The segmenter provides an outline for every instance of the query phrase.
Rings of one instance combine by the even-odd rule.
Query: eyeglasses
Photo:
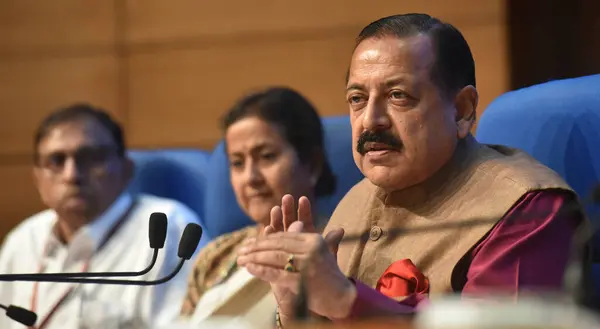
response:
[[[54,173],[59,173],[63,171],[66,164],[69,159],[73,159],[77,168],[81,170],[91,170],[101,168],[105,166],[111,158],[118,154],[115,148],[111,146],[89,146],[78,149],[74,152],[68,152],[62,151],[52,152],[48,154],[39,154],[37,158],[37,166],[48,170]]]

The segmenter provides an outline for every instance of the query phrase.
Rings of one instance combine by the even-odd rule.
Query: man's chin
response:
[[[380,173],[371,173],[365,176],[368,178],[371,183],[385,190],[389,190],[392,186],[396,185],[393,181],[389,175],[387,175]]]
[[[398,165],[394,166],[387,166],[379,165],[377,166],[367,166],[363,167],[363,173],[366,178],[375,185],[387,191],[392,191],[401,188],[407,184],[410,185],[407,181],[409,178],[406,174],[402,173],[398,167]]]
[[[69,213],[76,214],[84,215],[90,212],[91,206],[89,202],[83,198],[69,198],[71,199],[65,201],[61,206],[62,210]]]

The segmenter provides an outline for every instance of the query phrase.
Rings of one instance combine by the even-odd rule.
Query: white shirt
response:
[[[199,223],[197,216],[188,208],[177,201],[146,195],[139,196],[127,219],[102,249],[96,252],[99,243],[110,230],[132,205],[133,197],[125,192],[104,214],[78,231],[68,246],[61,244],[51,232],[57,218],[53,210],[43,211],[27,219],[9,233],[0,252],[0,274],[37,273],[41,264],[45,266],[44,273],[71,272],[80,272],[92,254],[88,272],[142,271],[150,263],[153,253],[148,240],[149,217],[152,212],[166,213],[168,220],[167,239],[164,247],[160,252],[154,268],[144,276],[124,278],[134,280],[152,280],[163,277],[174,269],[180,260],[177,256],[179,240],[186,224],[190,222]],[[55,304],[70,288],[74,289],[50,320],[44,329],[99,329],[144,328],[156,325],[171,323],[178,317],[187,286],[187,278],[193,262],[187,262],[181,271],[171,280],[161,285],[153,286],[107,285],[42,282],[38,284],[37,302],[35,308],[38,318],[36,326],[40,325]],[[0,303],[6,305],[11,304],[31,310],[34,282],[0,282]],[[27,328],[0,313],[0,329],[22,329]]]

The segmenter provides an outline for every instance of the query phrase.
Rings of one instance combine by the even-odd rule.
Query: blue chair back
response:
[[[583,197],[587,196],[600,177],[600,75],[554,81],[507,93],[496,99],[484,112],[479,122],[476,137],[480,142],[492,144],[502,144],[522,149],[557,172]]]
[[[584,200],[589,196],[593,188],[600,180],[600,74],[584,77],[553,81],[506,93],[495,100],[484,112],[478,124],[476,137],[480,142],[490,144],[501,144],[518,148],[527,152],[539,161],[559,173]],[[595,221],[593,214],[597,211],[599,207],[588,207],[592,220]],[[600,237],[595,237],[595,246],[600,246]]]
[[[207,173],[207,164],[209,160],[209,154],[204,151],[193,149],[166,149],[164,150],[133,150],[128,153],[136,165],[135,175],[128,189],[133,193],[145,193],[176,200],[184,204],[197,213],[201,219],[204,214],[205,177]]]

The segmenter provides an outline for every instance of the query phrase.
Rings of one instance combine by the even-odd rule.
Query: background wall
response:
[[[0,236],[25,217],[42,208],[32,183],[30,172],[33,130],[41,118],[56,107],[77,101],[87,101],[108,109],[124,124],[130,148],[179,147],[185,146],[211,148],[220,137],[218,118],[240,95],[250,89],[275,84],[289,85],[301,91],[317,105],[322,115],[344,114],[347,110],[344,100],[344,79],[355,36],[369,22],[380,17],[403,12],[425,12],[444,19],[461,29],[471,46],[477,63],[477,76],[481,99],[479,109],[484,109],[489,102],[509,88],[509,72],[505,2],[501,0],[368,0],[315,0],[293,1],[271,0],[238,1],[156,0],[55,0],[51,1],[1,0],[0,8],[0,119],[3,124],[0,134],[0,223]]]
[[[511,76],[511,88],[519,88],[546,81],[600,73],[600,1],[594,0],[507,0],[507,14]]]

